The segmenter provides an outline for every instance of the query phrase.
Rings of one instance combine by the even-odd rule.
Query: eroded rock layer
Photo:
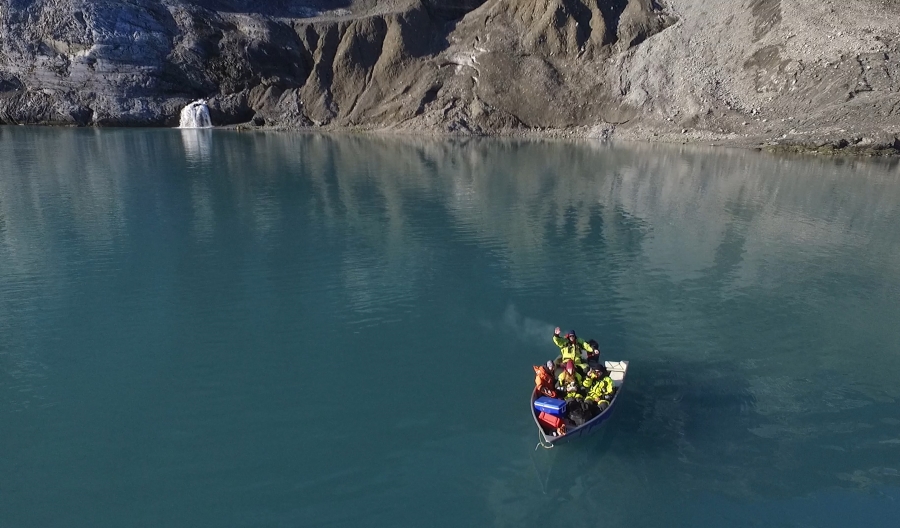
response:
[[[215,125],[249,123],[254,126],[389,129],[485,134],[551,131],[585,135],[616,133],[626,137],[677,140],[706,139],[844,146],[900,147],[900,1],[864,0],[850,3],[804,0],[458,0],[326,0],[253,2],[249,0],[0,0],[0,122],[81,125],[176,125],[181,106],[196,98],[207,98]]]

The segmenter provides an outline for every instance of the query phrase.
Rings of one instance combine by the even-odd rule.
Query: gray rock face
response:
[[[900,129],[900,3],[895,0],[863,0],[847,3],[813,0],[749,0],[740,5],[728,0],[286,0],[262,2],[245,0],[0,0],[0,122],[81,125],[175,126],[180,108],[192,99],[208,98],[214,124],[251,123],[255,126],[384,129],[481,134],[547,132],[583,135],[618,134],[627,138],[799,144],[857,144],[893,147]]]

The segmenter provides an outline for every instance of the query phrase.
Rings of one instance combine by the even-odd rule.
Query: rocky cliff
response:
[[[900,148],[900,0],[859,0],[843,3],[815,0],[311,0],[256,2],[245,0],[0,0],[0,122],[84,125],[176,125],[179,109],[190,100],[208,97],[215,125],[248,123],[252,126],[344,128],[482,134],[542,133],[686,141],[697,140],[748,144],[770,142],[837,147]]]

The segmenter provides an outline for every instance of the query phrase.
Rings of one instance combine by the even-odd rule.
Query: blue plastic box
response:
[[[563,400],[543,396],[535,400],[534,407],[539,411],[558,416],[564,415],[566,411],[566,402]]]

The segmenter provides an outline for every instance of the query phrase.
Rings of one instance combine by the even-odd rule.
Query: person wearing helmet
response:
[[[554,382],[555,378],[554,374],[555,366],[552,361],[548,361],[546,365],[534,366],[535,376],[535,383],[537,391],[544,395],[552,398],[556,398],[557,394],[554,388]]]
[[[591,403],[597,406],[598,412],[602,412],[610,404],[614,391],[614,385],[612,379],[603,371],[596,369],[591,369],[588,374],[583,383],[583,387],[587,390],[587,394],[585,398],[585,403]]]
[[[571,359],[582,372],[586,372],[588,366],[582,353],[594,354],[595,350],[588,343],[583,340],[578,338],[573,330],[569,331],[565,336],[561,336],[560,328],[556,326],[552,340],[560,349],[560,357],[557,361],[564,362]]]
[[[583,397],[579,392],[584,383],[584,377],[576,370],[574,361],[570,359],[565,361],[563,370],[557,378],[557,389],[565,395],[565,400],[580,399]]]

